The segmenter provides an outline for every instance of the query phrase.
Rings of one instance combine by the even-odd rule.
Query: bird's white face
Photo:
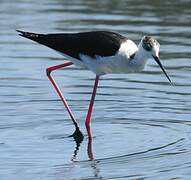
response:
[[[159,53],[160,45],[158,41],[153,38],[149,36],[144,36],[141,41],[141,44],[144,49],[149,53],[150,53],[151,57],[155,58],[154,59],[162,70],[166,76],[169,81],[171,82],[171,81],[162,65],[159,58]]]
[[[154,44],[154,46],[153,46],[151,51],[151,55],[155,57],[159,57],[159,55],[160,45],[158,44]]]

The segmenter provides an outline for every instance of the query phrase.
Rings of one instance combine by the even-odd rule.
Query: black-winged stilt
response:
[[[149,36],[144,36],[141,40],[138,46],[131,40],[115,32],[103,31],[98,31],[75,33],[46,34],[40,34],[21,31],[18,29],[19,35],[37,42],[55,50],[63,55],[71,61],[58,65],[47,68],[47,75],[65,106],[76,128],[75,132],[79,132],[79,127],[73,114],[65,98],[51,74],[52,71],[69,66],[73,64],[84,68],[93,71],[96,75],[95,82],[92,95],[90,102],[88,111],[86,119],[86,127],[90,138],[92,136],[91,131],[91,120],[93,108],[96,92],[98,86],[99,76],[110,73],[132,73],[139,72],[144,69],[146,63],[149,58],[154,58],[154,59],[160,67],[166,76],[171,83],[171,81],[164,69],[159,59],[159,48],[160,46],[157,40]]]

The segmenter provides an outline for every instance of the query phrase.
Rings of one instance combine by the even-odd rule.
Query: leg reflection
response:
[[[88,157],[91,162],[91,166],[93,170],[94,176],[96,178],[102,178],[100,174],[100,169],[99,171],[98,165],[99,161],[94,159],[93,148],[93,143],[92,132],[90,137],[89,135],[88,138],[88,144],[87,149]],[[89,129],[90,131],[91,133],[91,128]]]
[[[71,159],[71,161],[75,161],[75,160],[77,156],[77,154],[79,150],[79,148],[82,142],[84,137],[80,130],[76,129],[76,131],[70,136],[73,137],[75,142],[76,142],[76,145],[73,155]]]
[[[92,143],[92,137],[88,137],[88,142],[87,151],[89,160],[94,160],[93,150]]]
[[[102,178],[100,174],[100,169],[98,168],[99,162],[98,160],[94,159],[93,148],[93,138],[92,133],[91,133],[90,137],[88,133],[87,151],[87,154],[90,161],[89,160],[89,164],[93,171],[93,177],[98,178]],[[72,156],[71,161],[74,163],[81,163],[77,161],[76,162],[77,155],[79,151],[80,146],[83,140],[83,135],[81,135],[76,132],[76,134],[72,136],[74,139],[76,143],[76,146]],[[89,129],[90,131],[88,132],[91,132],[91,128]]]

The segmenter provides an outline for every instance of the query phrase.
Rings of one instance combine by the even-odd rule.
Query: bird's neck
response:
[[[138,46],[138,50],[136,52],[134,57],[131,61],[131,65],[137,68],[137,71],[139,71],[143,70],[147,62],[150,57],[150,53],[143,48],[141,44],[141,41],[140,44]]]

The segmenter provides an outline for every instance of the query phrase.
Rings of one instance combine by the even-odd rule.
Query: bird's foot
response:
[[[84,136],[82,132],[81,132],[79,128],[76,128],[75,132],[71,135],[68,137],[73,137],[76,142],[81,143],[83,140]]]

